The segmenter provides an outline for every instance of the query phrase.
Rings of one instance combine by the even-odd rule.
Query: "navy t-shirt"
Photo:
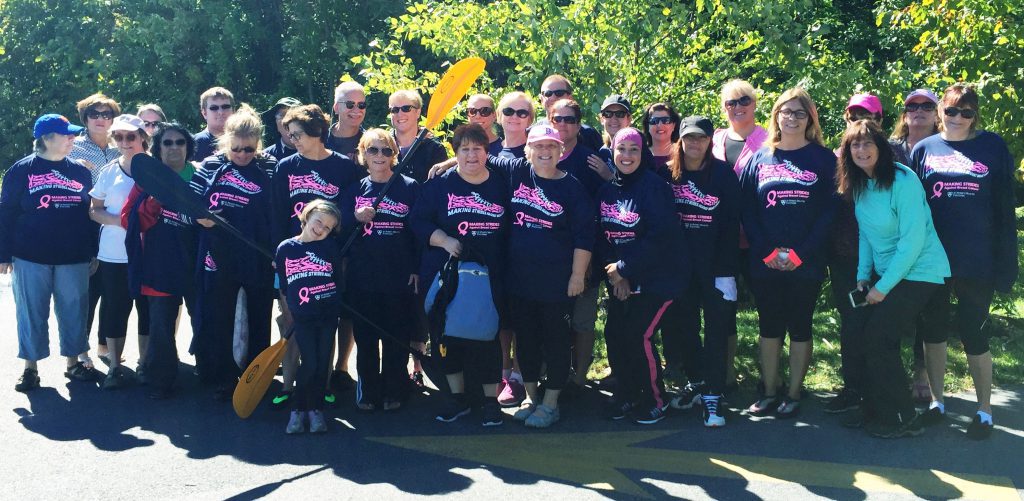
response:
[[[359,142],[364,132],[361,127],[355,136],[347,137],[341,137],[335,136],[329,132],[328,133],[325,143],[326,148],[339,153],[352,159],[356,158],[356,153]]]
[[[423,140],[414,155],[409,161],[411,165],[408,165],[402,173],[403,174],[412,178],[423,185],[427,180],[427,175],[431,167],[448,159],[447,150],[439,143],[435,139],[428,138]],[[401,149],[398,157],[399,163],[403,160],[407,153],[407,149]]]
[[[268,147],[263,150],[264,153],[274,158],[278,161],[280,161],[289,156],[298,153],[296,149],[285,145],[282,140],[279,139],[273,146]]]
[[[739,183],[730,165],[714,158],[711,164],[698,171],[682,170],[680,179],[671,181],[675,206],[689,252],[693,271],[703,277],[737,276],[739,221]]]
[[[488,154],[498,156],[504,147],[502,143],[504,141],[499,137],[488,145]]]
[[[304,243],[295,238],[289,238],[279,244],[275,257],[275,265],[279,278],[280,287],[283,292],[291,314],[299,319],[319,319],[337,317],[340,307],[340,257],[336,239],[328,237],[322,240]]]
[[[307,203],[319,198],[337,203],[342,192],[356,183],[360,177],[359,169],[348,157],[332,151],[327,157],[321,160],[312,160],[296,153],[278,163],[271,184],[271,192],[273,212],[273,240],[280,241],[298,235],[301,230],[301,225],[298,217]]]
[[[193,160],[199,162],[214,154],[216,139],[207,127],[206,129],[194,135],[193,138],[195,145]]]
[[[741,175],[741,215],[743,227],[751,248],[750,256],[751,274],[758,276],[778,276],[787,272],[803,278],[821,280],[824,276],[827,239],[838,201],[834,182],[836,157],[832,151],[815,143],[810,143],[796,150],[777,149],[770,151],[765,146],[752,156]],[[792,248],[804,264],[789,272],[769,269],[762,261],[777,247]]]
[[[596,199],[597,192],[605,182],[601,176],[590,168],[587,160],[590,155],[595,155],[594,151],[581,144],[577,144],[569,154],[558,163],[558,168],[570,174],[582,183],[590,196]]]
[[[492,155],[510,159],[523,158],[525,157],[525,144],[513,147],[504,147],[496,154],[492,154]]]
[[[1017,275],[1017,240],[1014,214],[1013,161],[1005,143],[999,135],[981,130],[974,138],[962,141],[947,141],[939,135],[934,135],[920,141],[911,152],[912,167],[922,179],[936,230],[948,256],[953,277],[963,277],[992,281],[997,289],[1009,290]]]
[[[418,273],[419,255],[413,232],[409,224],[410,213],[419,195],[419,184],[405,175],[396,179],[378,207],[373,222],[362,224],[355,219],[354,211],[359,208],[371,206],[386,184],[373,182],[368,176],[346,190],[342,198],[341,213],[345,236],[358,225],[358,236],[348,252],[348,264],[346,270],[346,282],[348,290],[390,293],[409,293],[414,290],[408,285],[410,275]]]

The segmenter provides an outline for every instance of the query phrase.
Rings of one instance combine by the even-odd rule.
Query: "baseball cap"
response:
[[[682,137],[688,134],[701,134],[711,137],[715,131],[711,120],[703,116],[689,116],[680,121],[680,129],[679,136]]]
[[[909,93],[904,100],[904,104],[908,103],[912,98],[920,96],[924,97],[936,104],[938,104],[939,98],[931,91],[927,89],[916,89]]]
[[[610,106],[614,105],[618,105],[624,107],[627,112],[631,113],[631,105],[628,99],[623,96],[619,94],[612,94],[606,98],[603,102],[601,108],[602,112]]]
[[[77,134],[82,131],[84,127],[74,125],[65,117],[59,114],[45,114],[38,118],[34,125],[33,133],[35,140],[47,134],[54,133],[65,135],[72,135]]]
[[[133,131],[144,130],[144,121],[136,115],[127,114],[123,114],[116,117],[115,118],[109,130],[112,132],[115,131]]]
[[[866,94],[856,94],[851,97],[846,108],[847,110],[853,107],[861,107],[874,114],[882,114],[883,110],[881,102],[877,96]]]
[[[530,128],[527,140],[527,144],[531,144],[545,140],[553,140],[560,144],[563,144],[558,131],[549,125],[536,125]]]

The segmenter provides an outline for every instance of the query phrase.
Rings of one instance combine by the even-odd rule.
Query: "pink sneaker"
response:
[[[526,394],[524,385],[515,379],[503,379],[503,384],[498,386],[503,387],[498,397],[499,404],[503,407],[518,407],[525,398]]]

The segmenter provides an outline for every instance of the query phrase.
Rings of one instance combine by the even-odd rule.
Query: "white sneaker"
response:
[[[291,411],[289,422],[286,429],[286,434],[299,434],[305,432],[304,413],[297,410]]]
[[[327,426],[322,411],[318,410],[308,412],[310,426],[309,427],[309,433],[325,433],[327,430]]]

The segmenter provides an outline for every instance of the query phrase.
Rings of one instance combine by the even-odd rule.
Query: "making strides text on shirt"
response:
[[[802,186],[811,186],[817,183],[818,177],[814,172],[807,170],[802,170],[786,159],[782,164],[762,164],[758,171],[758,190],[774,184],[794,184]],[[804,204],[811,194],[808,190],[793,188],[791,189],[772,189],[765,194],[766,208],[774,207],[778,205]]]
[[[973,161],[955,149],[950,155],[928,155],[924,162],[924,177],[926,186],[930,189],[929,198],[940,198],[944,196],[948,198],[962,198],[976,196],[981,189],[980,179],[989,175],[989,167],[978,161]],[[952,180],[954,178],[961,178],[965,180]],[[979,181],[971,181],[972,178]]]
[[[461,196],[453,194],[448,194],[447,213],[449,217],[457,214],[476,214],[499,219],[504,216],[504,208],[500,205],[485,200],[477,192],[471,192],[470,196]],[[458,233],[463,236],[468,235],[488,235],[500,229],[501,221],[490,222],[486,221],[481,222],[461,221],[457,227]]]
[[[363,224],[363,236],[369,236],[375,233],[382,236],[388,236],[397,235],[405,229],[405,224],[404,219],[409,215],[410,207],[406,204],[397,202],[386,196],[381,201],[376,210],[376,214],[391,216],[400,220],[394,221],[386,221],[376,220]],[[355,198],[355,209],[373,206],[374,198],[360,196]]]
[[[82,194],[85,186],[80,182],[67,178],[55,170],[52,170],[48,173],[37,175],[29,174],[27,185],[28,192],[33,195],[39,192],[45,192],[39,196],[37,209],[63,208],[75,206],[83,201]],[[58,194],[63,192],[77,193],[73,195]]]
[[[520,182],[519,187],[513,192],[512,203],[522,205],[537,211],[542,215],[553,219],[563,214],[564,210],[561,205],[548,199],[540,187],[531,188]],[[513,224],[527,228],[548,229],[553,228],[553,222],[549,219],[534,216],[517,210]]]
[[[237,169],[232,168],[217,180],[216,186],[230,188],[240,193],[234,193],[223,191],[214,191],[209,198],[211,210],[224,207],[233,207],[238,208],[246,206],[250,202],[250,198],[244,195],[254,195],[259,193],[263,190],[259,185],[246,179]]]
[[[686,205],[696,208],[708,214],[690,213],[679,213],[680,222],[687,228],[704,228],[709,226],[713,221],[713,217],[711,213],[720,205],[720,199],[713,195],[703,193],[693,181],[687,181],[686,184],[673,185],[674,202],[678,205]]]

